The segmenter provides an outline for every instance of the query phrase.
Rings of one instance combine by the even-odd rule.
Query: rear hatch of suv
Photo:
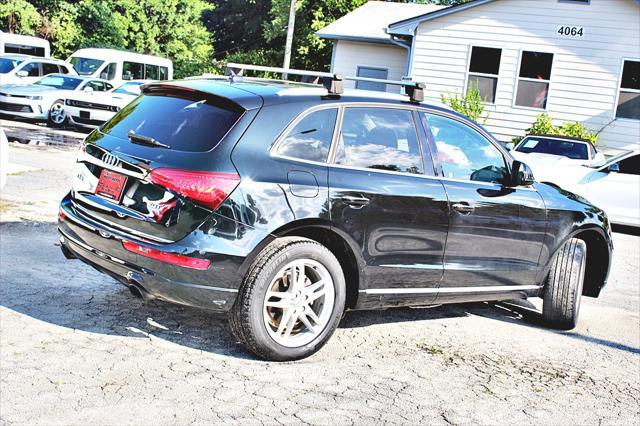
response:
[[[177,84],[157,84],[146,86],[142,95],[126,106],[111,120],[88,136],[79,153],[74,177],[69,206],[77,217],[99,229],[106,229],[153,243],[171,243],[179,240],[200,226],[236,187],[240,179],[230,159],[230,151],[251,122],[262,102],[260,97],[224,83],[188,81]]]

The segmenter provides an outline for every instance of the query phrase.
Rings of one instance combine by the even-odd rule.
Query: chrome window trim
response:
[[[371,289],[360,290],[359,292],[371,295],[415,294],[458,293],[493,293],[517,291],[528,291],[539,290],[543,288],[542,286],[532,285],[515,285],[513,286],[494,286],[472,287],[451,287],[429,288],[393,288]]]

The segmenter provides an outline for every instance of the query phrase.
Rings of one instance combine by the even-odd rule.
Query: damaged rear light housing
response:
[[[170,190],[190,199],[199,204],[212,210],[216,210],[226,199],[240,182],[240,177],[237,173],[193,171],[169,168],[159,168],[151,171],[149,175],[149,180],[153,183]]]
[[[187,268],[202,270],[208,269],[211,263],[210,260],[190,257],[182,255],[167,252],[143,246],[130,241],[123,241],[122,244],[125,249],[129,251],[140,255],[146,257],[172,264]]]

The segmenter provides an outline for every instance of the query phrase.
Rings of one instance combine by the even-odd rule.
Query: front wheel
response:
[[[584,241],[573,237],[560,248],[552,265],[545,285],[543,297],[543,319],[546,324],[554,328],[568,330],[574,328],[577,324],[585,274],[587,248]]]
[[[52,127],[60,127],[64,125],[67,120],[66,114],[64,110],[64,102],[61,100],[56,100],[50,108],[47,121],[48,125]]]
[[[259,254],[246,275],[233,308],[230,320],[233,333],[251,352],[264,359],[282,361],[304,358],[318,351],[329,339],[337,327],[344,309],[345,299],[345,284],[343,272],[337,259],[326,247],[312,240],[287,236],[273,241]]]

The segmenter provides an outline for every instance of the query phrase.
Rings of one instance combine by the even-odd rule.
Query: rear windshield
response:
[[[524,140],[516,149],[516,151],[526,153],[543,153],[557,155],[567,157],[571,159],[585,160],[589,160],[588,147],[586,143],[566,141],[553,139],[539,138],[535,137]]]
[[[128,139],[130,130],[137,135],[152,138],[161,143],[169,146],[173,150],[193,152],[203,152],[211,150],[235,124],[243,113],[240,108],[195,96],[183,96],[176,94],[148,94],[139,97],[124,108],[102,127],[102,132],[123,139]]]

